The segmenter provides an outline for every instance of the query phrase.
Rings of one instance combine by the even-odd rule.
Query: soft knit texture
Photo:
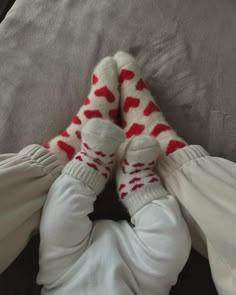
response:
[[[80,180],[84,182],[95,191],[96,194],[99,194],[105,185],[111,173],[112,169],[114,165],[115,157],[118,146],[125,140],[124,134],[122,129],[111,122],[107,120],[99,119],[92,119],[87,122],[81,133],[82,137],[81,150],[75,157],[72,161],[71,165],[66,168],[65,173],[67,173],[69,168],[71,174],[74,175],[76,172],[76,176],[80,178]]]
[[[118,192],[121,200],[127,208],[131,216],[148,203],[155,199],[159,196],[163,197],[168,195],[167,191],[161,185],[159,177],[155,174],[153,170],[156,164],[157,158],[160,152],[160,146],[156,139],[150,136],[144,136],[134,137],[130,142],[125,153],[125,157],[117,171],[116,175]]]
[[[71,123],[66,130],[63,131],[49,142],[43,144],[44,147],[50,149],[62,163],[65,163],[72,159],[76,153],[80,150],[81,138],[81,129],[88,120],[92,118],[103,118],[115,122],[119,102],[118,79],[117,65],[112,57],[105,57],[96,67],[91,78],[91,89],[78,113],[72,119]]]
[[[147,134],[157,138],[160,144],[161,150],[161,156],[168,155],[172,153],[179,148],[183,148],[186,144],[170,126],[164,117],[159,107],[155,102],[142,77],[141,72],[134,58],[126,52],[118,52],[114,57],[118,65],[120,89],[121,93],[121,102],[120,100],[122,115],[122,126],[125,130],[125,134],[127,139],[143,134]],[[125,144],[124,146],[121,153],[124,153]]]
[[[171,196],[162,195],[160,191],[156,191],[156,200],[150,202],[134,214],[130,223],[126,221],[117,222],[110,220],[103,220],[92,222],[88,216],[92,211],[97,196],[95,192],[97,188],[86,182],[89,178],[84,178],[80,168],[82,164],[78,162],[76,167],[72,162],[69,162],[60,176],[51,187],[42,215],[40,229],[40,252],[39,259],[40,269],[37,280],[38,284],[43,284],[42,295],[95,295],[99,294],[110,295],[152,295],[157,294],[168,295],[172,285],[176,283],[179,274],[187,260],[191,245],[188,229],[182,217],[175,198]]]

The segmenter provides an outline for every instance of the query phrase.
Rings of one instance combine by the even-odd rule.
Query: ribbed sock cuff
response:
[[[122,200],[123,203],[127,208],[131,217],[138,211],[143,207],[154,200],[166,197],[168,193],[165,189],[161,184],[162,183],[152,183],[154,184],[149,184],[144,186],[144,187],[138,189],[136,192],[130,193]]]
[[[176,150],[175,152],[161,159],[161,160],[157,165],[157,170],[163,181],[167,176],[167,175],[171,173],[175,170],[180,168],[186,163],[201,157],[209,156],[209,155],[205,150],[204,148],[198,145],[190,145],[180,149]]]
[[[53,153],[41,146],[36,144],[34,144],[26,147],[21,150],[18,155],[20,156],[24,156],[30,160],[37,163],[38,164],[44,168],[49,175],[50,173],[53,178],[54,179],[58,177],[61,173],[63,166]]]
[[[92,168],[75,159],[74,159],[70,162],[69,162],[63,170],[63,173],[71,176],[81,181],[93,190],[96,194],[96,195],[100,194],[104,187],[106,183],[106,178],[103,176],[98,172]]]

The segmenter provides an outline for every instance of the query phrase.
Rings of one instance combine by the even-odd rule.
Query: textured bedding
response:
[[[235,36],[236,26],[236,1],[204,0],[196,1],[190,0],[168,1],[158,0],[137,1],[93,0],[82,1],[62,0],[54,1],[38,0],[34,1],[24,0],[17,0],[0,26],[0,152],[17,152],[26,144],[43,142],[63,129],[81,104],[89,89],[90,74],[97,61],[104,56],[114,54],[118,49],[126,50],[136,56],[144,71],[146,80],[166,116],[185,139],[191,143],[200,143],[214,155],[218,155],[236,161],[236,85],[235,81],[236,71],[236,40]]]
[[[26,145],[32,143],[42,143],[64,129],[81,104],[89,89],[91,70],[102,57],[113,54],[119,50],[126,50],[135,56],[143,69],[146,81],[167,118],[181,135],[190,143],[201,144],[213,155],[220,156],[236,161],[236,40],[235,36],[236,26],[236,2],[216,0],[180,0],[176,1],[166,0],[125,1],[107,0],[89,0],[85,1],[65,0],[17,0],[0,25],[0,153],[16,152]],[[0,279],[0,294],[15,294],[17,288],[26,288],[16,294],[37,294],[39,290],[32,287],[37,269],[37,242],[26,253],[33,253],[35,266],[28,262],[24,253]],[[200,284],[190,279],[191,284],[188,289],[184,283],[194,274],[190,272],[194,263],[188,264],[183,277],[173,294],[216,294],[212,285],[205,286],[206,280],[210,281],[209,269],[205,272],[200,268],[204,265],[197,256],[199,273],[194,273],[201,281],[203,288],[199,292]],[[0,4],[0,12],[4,12],[11,1],[3,0]],[[121,213],[110,210],[113,218],[121,218]],[[104,207],[98,205],[98,211],[102,217]],[[11,280],[15,281],[16,276],[20,284],[11,285]],[[22,286],[24,279],[29,282]]]

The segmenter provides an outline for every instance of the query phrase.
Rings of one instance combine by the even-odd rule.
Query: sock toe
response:
[[[138,162],[143,161],[141,162],[149,163],[156,160],[158,157],[160,153],[160,145],[158,141],[154,138],[150,136],[146,135],[142,135],[144,136],[135,137],[131,140],[127,148],[127,150],[126,157],[128,161],[134,162]]]
[[[118,147],[125,139],[124,133],[122,129],[110,121],[101,119],[90,119],[82,130],[82,140],[87,143],[89,143],[89,147],[92,149],[99,148],[99,147],[103,149],[107,154],[109,150],[117,150]]]
[[[118,52],[114,55],[114,60],[116,61],[118,69],[119,70],[126,65],[130,64],[131,63],[135,62],[135,61],[134,57],[126,52],[120,51]]]
[[[101,82],[99,83],[102,84],[105,82],[107,86],[110,86],[114,84],[114,81],[117,81],[117,72],[118,72],[117,68],[117,64],[113,57],[108,56],[108,57],[103,58],[94,69],[94,73],[92,76],[92,84],[97,84],[97,82]],[[109,72],[109,76],[108,74]]]
[[[129,150],[132,151],[137,151],[145,149],[152,147],[157,147],[159,146],[158,141],[154,138],[150,136],[146,135],[142,135],[144,136],[138,136],[133,138],[130,143],[129,146]]]

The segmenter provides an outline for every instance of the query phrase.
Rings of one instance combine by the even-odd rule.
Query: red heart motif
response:
[[[142,78],[140,78],[136,85],[136,89],[140,91],[144,89],[145,88],[147,88]]]
[[[170,126],[159,123],[157,123],[153,128],[151,132],[150,133],[151,136],[157,137],[161,132],[166,131],[171,129]]]
[[[133,123],[126,133],[126,138],[129,138],[134,135],[138,135],[142,133],[144,129],[144,125],[143,124]]]
[[[138,98],[136,98],[128,96],[129,97],[126,97],[124,104],[124,112],[128,113],[126,112],[128,112],[130,108],[136,108],[138,107],[140,103],[140,99]]]
[[[111,120],[115,121],[117,113],[117,110],[115,109],[113,109],[109,111],[109,116]]]
[[[95,151],[95,154],[99,156],[103,157],[107,156],[101,151]]]
[[[149,116],[152,112],[156,111],[157,112],[161,111],[160,110],[159,106],[158,106],[153,102],[151,100],[145,108],[143,112],[145,116]]]
[[[145,165],[144,163],[136,163],[131,166],[135,167],[141,167]]]
[[[150,179],[149,182],[150,183],[156,182],[160,181],[156,178],[154,177]]]
[[[78,139],[81,140],[81,133],[78,129],[75,133]]]
[[[61,140],[60,139],[57,143],[58,147],[66,153],[67,155],[68,160],[71,160],[73,157],[75,153],[75,151],[74,147],[68,144]]]
[[[126,173],[125,168],[126,167],[122,166],[122,171],[125,175]]]
[[[72,119],[72,123],[77,124],[81,124],[81,121],[79,117],[78,116],[74,116]]]
[[[115,101],[115,97],[111,91],[109,90],[107,86],[104,86],[100,88],[95,90],[94,93],[96,96],[101,97],[105,97],[108,102],[110,102],[110,103]]]
[[[90,150],[90,148],[88,144],[87,143],[83,143],[83,145],[86,149]]]
[[[50,147],[49,143],[47,142],[45,143],[43,143],[42,146],[47,149]]]
[[[137,181],[140,181],[142,179],[139,177],[135,177],[129,181],[129,184],[131,184]]]
[[[187,145],[183,142],[178,140],[170,140],[167,147],[166,151],[166,155],[168,155],[174,152],[178,149],[185,147]]]
[[[102,173],[102,175],[106,178],[108,178],[108,174],[106,173]]]
[[[98,82],[98,78],[93,72],[92,77],[92,79],[91,80],[93,85],[94,85]]]
[[[133,78],[135,75],[133,71],[125,69],[123,69],[120,71],[119,78],[119,82],[120,84],[123,83],[124,80],[129,80],[133,79]]]
[[[124,199],[127,195],[129,193],[125,192],[122,192],[121,195],[121,199]]]
[[[111,168],[108,166],[106,166],[105,169],[109,172],[111,172]]]
[[[70,136],[68,132],[65,130],[61,132],[60,135],[64,137],[69,137]]]
[[[125,184],[120,184],[118,191],[121,191],[125,186]]]
[[[121,124],[122,128],[125,128],[127,125],[127,123],[123,118]]]
[[[98,171],[98,170],[97,166],[93,163],[89,163],[88,161],[87,165],[97,171]]]
[[[142,187],[143,185],[144,187],[144,184],[140,184],[142,183],[134,185],[131,189],[131,191],[133,191],[137,190],[137,189]]]
[[[102,115],[99,110],[85,110],[84,113],[85,117],[89,119],[92,118],[102,118]]]
[[[129,173],[130,175],[135,174],[140,172],[142,170],[137,169],[133,171],[132,171]],[[142,169],[145,170],[147,169]]]
[[[78,161],[83,161],[82,157],[80,156],[82,155],[78,155],[78,157],[77,155],[75,159],[80,160]]]
[[[87,96],[84,100],[83,104],[86,105],[88,105],[90,102],[90,100]]]

